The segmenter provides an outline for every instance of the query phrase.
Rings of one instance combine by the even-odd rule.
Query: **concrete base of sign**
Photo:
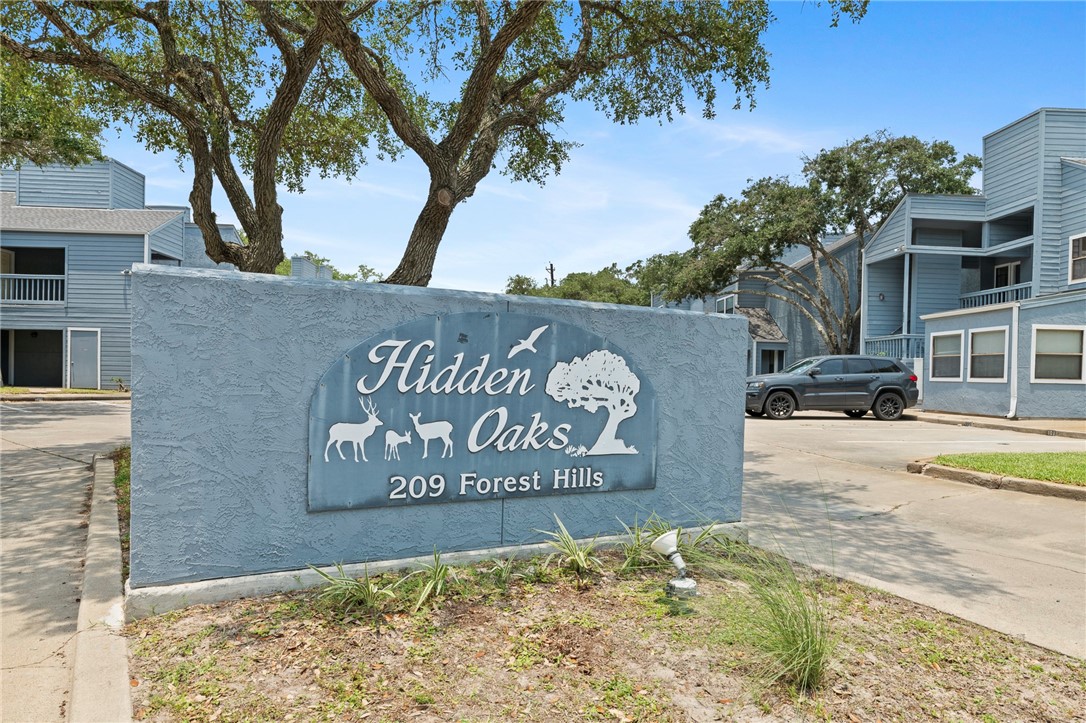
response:
[[[323,579],[310,568],[305,569],[267,573],[179,584],[132,588],[126,583],[125,613],[128,620],[145,618],[190,606],[279,593],[316,587],[323,583]],[[522,545],[442,554],[442,562],[449,564],[468,564],[484,560],[516,555],[522,558],[550,553],[554,549],[546,544]],[[344,565],[345,574],[360,577],[368,570],[370,574],[413,568],[433,562],[429,556]],[[714,531],[741,542],[748,542],[748,530],[745,522],[714,525]],[[602,548],[615,547],[630,539],[625,535],[598,538],[597,542]],[[684,528],[696,536],[703,528]],[[334,574],[338,571],[333,567],[324,567],[324,571]]]
[[[697,582],[690,578],[683,577],[673,579],[667,583],[666,591],[667,597],[678,597],[680,598],[697,596]]]

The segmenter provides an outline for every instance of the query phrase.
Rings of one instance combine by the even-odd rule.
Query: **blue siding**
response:
[[[1086,158],[1086,112],[1048,109],[1043,111],[1044,125],[1044,140],[1043,175],[1041,179],[1042,198],[1039,207],[1040,217],[1037,224],[1043,241],[1038,255],[1037,288],[1039,294],[1055,293],[1067,288],[1066,240],[1061,238],[1064,225],[1061,188],[1064,175],[1061,157]]]
[[[72,327],[101,328],[101,360],[100,375],[103,388],[112,386],[112,377],[121,377],[128,384],[131,375],[130,326],[130,276],[122,275],[122,270],[143,259],[143,238],[139,236],[91,235],[74,235],[15,232],[0,232],[0,243],[7,247],[67,248],[67,304],[61,307],[3,305],[3,329],[66,329]]]
[[[984,138],[984,158],[983,191],[989,201],[988,208],[989,215],[996,215],[1022,206],[1036,198],[1040,169],[1041,128],[1040,121],[1041,115],[1038,111]]]
[[[62,164],[53,164],[45,166],[24,165],[17,173],[16,191],[18,204],[29,206],[116,209],[144,209],[144,177],[137,172],[111,159],[107,159],[72,168]]]
[[[891,335],[897,333],[903,328],[904,278],[904,257],[898,257],[867,266],[865,271],[866,305],[865,338]],[[878,298],[882,293],[883,299]]]
[[[912,195],[910,199],[910,213],[912,217],[937,220],[941,219],[952,220],[975,221],[980,222],[985,219],[986,211],[986,200],[984,196],[923,195]]]
[[[923,228],[919,228],[915,231],[913,241],[915,245],[928,246],[953,247],[962,247],[963,243],[963,232],[960,230],[954,230]]]
[[[1060,244],[1063,249],[1061,256],[1061,277],[1067,281],[1069,270],[1069,241],[1071,237],[1086,234],[1086,168],[1066,162],[1063,167],[1063,186],[1061,193],[1063,208]],[[1081,288],[1086,282],[1077,282],[1072,288]]]
[[[18,172],[12,169],[0,169],[0,192],[11,192],[13,193],[17,191],[17,184]]]
[[[24,165],[18,174],[17,204],[31,206],[90,208],[109,208],[111,202],[110,185],[111,167],[109,161],[100,161],[73,168],[61,165],[38,166]]]
[[[907,198],[901,202],[884,222],[874,236],[865,247],[865,255],[869,258],[874,258],[905,244],[907,240],[907,235],[909,207],[911,199]]]
[[[143,175],[117,161],[110,159],[111,185],[111,203],[110,208],[121,209],[143,209],[145,201],[145,179]]]
[[[225,263],[219,264],[213,261],[207,256],[204,240],[201,232],[195,224],[185,223],[183,234],[183,266],[193,268],[218,268],[226,270],[231,270],[235,268],[232,264]],[[236,240],[240,242],[235,229],[231,226],[226,227],[220,226],[224,240],[229,241]]]
[[[151,250],[179,260],[184,260],[184,233],[185,227],[183,215],[179,213],[177,217],[167,225],[160,228],[150,235],[149,241]]]
[[[924,323],[919,316],[958,308],[961,292],[961,261],[958,256],[946,255],[917,254],[912,257],[912,279],[910,296],[912,312],[909,333],[919,334],[924,333]]]
[[[291,276],[296,278],[309,279],[314,279],[318,278],[318,268],[316,264],[304,256],[291,256]]]
[[[737,305],[746,308],[765,308],[767,299],[764,295],[757,293],[748,293],[752,291],[759,291],[764,292],[766,289],[766,282],[748,278],[740,278],[739,282],[735,285],[738,292],[737,297]]]

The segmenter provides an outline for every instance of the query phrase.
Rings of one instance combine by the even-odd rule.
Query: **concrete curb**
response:
[[[985,473],[933,464],[925,459],[907,464],[908,472],[944,479],[972,484],[992,489],[1001,489],[1082,501],[1086,501],[1086,487],[1075,486]]]
[[[249,597],[255,597],[316,587],[325,580],[310,568],[302,569],[186,583],[133,588],[126,583],[126,613],[130,619],[143,618],[198,604],[207,604]],[[555,550],[545,543],[520,546],[512,546],[470,551],[443,553],[440,559],[447,564],[462,564],[515,555],[525,557],[546,554]],[[344,565],[343,572],[352,577],[361,577],[367,570],[371,574],[418,567],[432,562],[432,555],[410,558]],[[727,536],[744,542],[748,541],[748,528],[743,522],[716,525],[714,529]],[[625,535],[598,538],[597,542],[602,547],[615,546],[629,538]],[[319,568],[332,575],[339,574],[334,566]],[[702,528],[684,528],[684,532],[698,533]]]
[[[125,722],[131,720],[131,702],[126,639],[119,632],[125,621],[121,582],[121,552],[114,485],[114,463],[107,458],[95,455],[92,465],[94,479],[81,598],[74,648],[71,691],[68,709],[68,722],[75,723],[96,721]]]
[[[1070,430],[1055,429],[1050,427],[1037,428],[1015,424],[1014,420],[1000,421],[978,421],[974,418],[957,418],[953,416],[940,416],[933,413],[920,412],[912,416],[919,421],[956,426],[962,426],[989,429],[993,429],[1049,436],[1055,436],[1079,439],[1086,439],[1086,432],[1081,432]]]
[[[0,394],[0,402],[29,402],[52,401],[80,401],[103,400],[131,400],[131,393],[91,394],[66,394],[48,393],[38,394],[28,393],[26,394]]]

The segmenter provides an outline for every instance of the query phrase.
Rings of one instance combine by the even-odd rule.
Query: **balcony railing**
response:
[[[1004,287],[984,290],[961,295],[959,307],[963,309],[1020,301],[1030,299],[1032,294],[1032,282]]]
[[[0,302],[31,305],[63,305],[66,300],[66,275],[56,275],[1,274],[0,279]]]
[[[896,335],[866,338],[864,352],[869,355],[882,356],[898,359],[922,358],[924,354],[924,336],[916,334],[900,334]]]

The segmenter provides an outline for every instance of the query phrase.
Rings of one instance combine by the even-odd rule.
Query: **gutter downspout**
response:
[[[1020,303],[1015,302],[1011,310],[1012,314],[1011,325],[1012,329],[1009,367],[1010,379],[1010,394],[1009,411],[1005,418],[1012,419],[1016,418],[1018,397],[1018,355],[1019,333],[1019,315]]]

